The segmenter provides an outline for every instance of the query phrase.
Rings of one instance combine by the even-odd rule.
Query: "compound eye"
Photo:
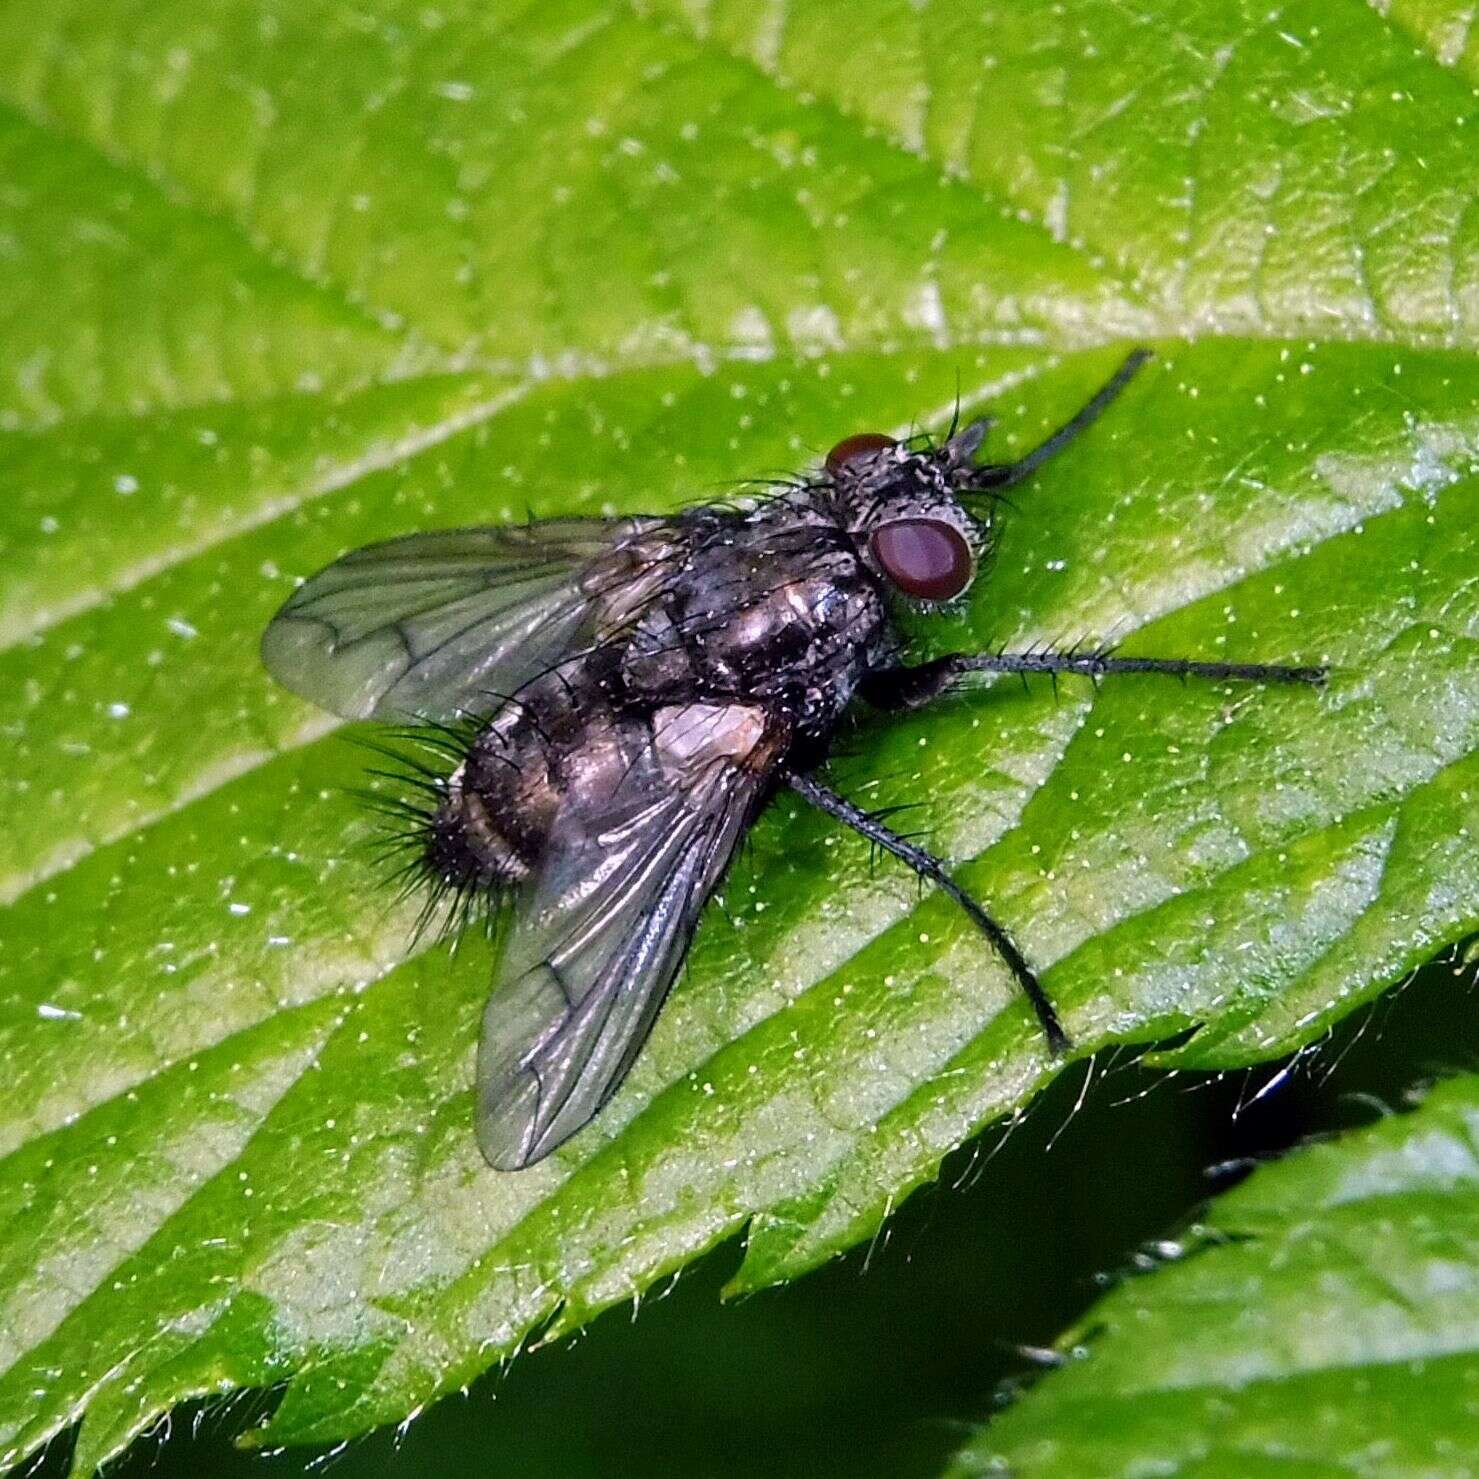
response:
[[[896,440],[882,433],[862,432],[848,437],[838,442],[828,453],[825,459],[825,468],[834,474],[850,461],[872,455],[897,445]]]
[[[921,601],[944,602],[957,596],[972,582],[973,562],[969,544],[957,528],[945,521],[923,518],[905,518],[883,524],[870,536],[870,549],[886,576],[906,594]]]

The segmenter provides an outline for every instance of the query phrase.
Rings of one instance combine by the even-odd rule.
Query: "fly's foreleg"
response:
[[[895,709],[917,707],[957,687],[960,679],[974,673],[1041,674],[1077,674],[1097,680],[1119,674],[1157,674],[1176,677],[1320,686],[1328,675],[1325,667],[1111,656],[1103,652],[1048,652],[949,654],[919,665],[901,665],[877,670],[866,679],[861,691],[866,700],[878,707]]]
[[[1004,928],[950,876],[943,861],[887,826],[881,819],[824,786],[812,776],[793,771],[786,774],[786,781],[798,795],[907,864],[920,876],[935,884],[959,905],[1005,963],[1032,1006],[1053,1053],[1061,1056],[1072,1046],[1051,1001],[1034,972]]]

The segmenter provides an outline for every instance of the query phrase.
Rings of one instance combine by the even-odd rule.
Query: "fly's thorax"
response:
[[[650,606],[623,645],[621,671],[626,692],[657,704],[703,701],[756,702],[806,725],[840,712],[862,672],[865,655],[886,615],[875,585],[837,528],[817,517],[802,518],[789,506],[777,504],[758,516],[714,524],[658,600]]]
[[[697,693],[700,682],[694,659],[694,643],[674,615],[668,602],[655,603],[620,641],[619,674],[624,691],[641,700],[656,701],[665,696],[676,697]]]
[[[661,604],[662,598],[680,576],[688,555],[688,542],[672,525],[660,520],[633,520],[629,532],[586,566],[581,575],[581,586],[591,599],[593,637],[598,641],[614,640],[640,623],[645,615]]]

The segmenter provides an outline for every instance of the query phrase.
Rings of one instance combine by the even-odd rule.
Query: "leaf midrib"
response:
[[[312,497],[317,495],[315,491],[305,490],[301,495],[297,495],[290,493],[283,495],[284,502],[281,507],[265,515],[260,520],[255,520],[250,524],[244,527],[255,527],[257,523],[263,523],[270,522],[273,518],[286,516],[302,505]],[[195,558],[207,552],[218,541],[214,539],[205,542],[197,549],[181,555],[176,559],[163,561],[157,570],[148,570],[139,575],[138,579],[131,582],[130,584],[138,584],[141,580],[146,580],[152,576],[170,568],[174,565],[186,559]],[[1203,593],[1198,599],[1215,594],[1220,590],[1235,588],[1242,579],[1247,579],[1264,573],[1271,568],[1277,568],[1277,565],[1284,562],[1276,562],[1270,566],[1262,566],[1258,569],[1253,571],[1247,572],[1236,581],[1231,582],[1227,587],[1220,587]],[[319,282],[311,277],[305,275],[301,277],[302,281],[311,285],[317,290],[322,291],[328,291],[332,290],[342,292],[342,288],[331,280],[327,283]],[[913,909],[907,909],[899,918],[892,921],[877,933],[881,934],[890,929],[896,928],[902,921],[907,919],[913,913]],[[283,266],[283,262],[271,256],[270,254],[262,253],[260,247],[254,242],[252,242],[253,248],[261,253],[264,261],[271,263],[277,268],[281,270]],[[179,807],[171,807],[151,818],[146,818],[141,825],[146,826],[151,825],[162,817],[170,814],[174,811],[179,809]],[[386,970],[384,975],[377,977],[375,983],[368,989],[374,989],[390,974],[395,970],[400,968],[400,965],[405,963],[404,960]],[[220,536],[223,540],[244,531],[242,526],[238,526],[226,531]],[[121,840],[139,830],[141,827],[130,827],[117,838],[110,840],[115,842]],[[879,936],[875,935],[869,937],[869,939],[859,942],[857,949],[861,950],[873,942]],[[916,151],[907,150],[906,146],[900,144],[896,147],[899,147],[907,152],[914,154],[918,158],[929,159],[928,153],[916,153]],[[856,123],[859,121],[841,109],[837,109],[838,115],[849,120],[851,122]],[[180,806],[182,807],[190,804],[190,802],[198,798],[198,796],[181,797]],[[526,393],[530,387],[530,382],[526,382],[517,388],[519,394]],[[238,1156],[221,1168],[217,1175],[224,1173],[230,1165],[234,1165],[239,1157]],[[254,1130],[244,1145],[249,1146],[254,1143],[256,1136],[256,1130]],[[829,976],[813,984],[813,986],[824,986],[827,980],[831,979],[833,973],[829,973]],[[158,184],[153,178],[145,174],[139,174],[139,178],[150,181],[151,184]],[[499,1242],[512,1234],[513,1229],[508,1229],[500,1236]],[[159,1231],[168,1224],[168,1219],[166,1222],[160,1224],[160,1228],[151,1233],[151,1239]],[[1405,796],[1398,800],[1396,804],[1399,810],[1406,800]],[[771,77],[768,79],[778,87],[782,85],[778,79]],[[227,220],[225,224],[233,225],[240,231],[240,223],[234,222]],[[270,1117],[270,1113],[263,1116],[262,1125],[264,1127]],[[362,306],[360,305],[355,305],[349,297],[345,296],[344,301],[352,306]],[[658,1090],[658,1094],[654,1096],[654,1104],[659,1096],[667,1090]],[[756,70],[761,72],[761,76],[769,76],[756,64]],[[1240,334],[1235,337],[1244,338],[1248,338],[1253,336],[1246,334]],[[578,381],[588,377],[582,376],[571,378]],[[1087,712],[1092,714],[1093,710],[1092,701]],[[285,1094],[291,1092],[292,1085],[289,1085],[288,1089],[284,1090]],[[631,365],[623,364],[621,369],[631,368]],[[1216,335],[1201,335],[1200,337],[1220,337]],[[95,1291],[90,1291],[87,1298],[92,1298]],[[78,1409],[80,1411],[85,1402],[79,1402]],[[245,768],[248,770],[256,768],[255,764]],[[848,346],[856,352],[858,346]],[[243,238],[251,242],[250,235]],[[557,1192],[563,1192],[564,1187],[560,1187]],[[207,791],[201,791],[198,795],[204,795]],[[305,1367],[310,1366],[312,1362],[306,1362]],[[978,342],[992,342],[989,340],[975,341]],[[295,1084],[299,1081],[294,1078],[293,1083]],[[125,589],[129,588],[128,585],[120,588]],[[787,356],[782,355],[777,358],[784,358]],[[229,1042],[230,1038],[221,1040]],[[680,361],[674,360],[675,363],[687,361]],[[1284,337],[1282,334],[1274,337]],[[957,342],[972,342],[967,340]],[[725,55],[732,55],[726,51]],[[482,368],[475,365],[473,368]],[[336,1031],[333,1035],[337,1035],[338,1028]],[[353,482],[354,478],[347,480]],[[896,339],[890,342],[898,342]],[[862,352],[868,352],[865,348]],[[99,600],[104,599],[100,595]],[[947,349],[941,352],[948,352]],[[327,1039],[324,1046],[327,1046]],[[203,1184],[208,1185],[209,1181]],[[316,490],[319,491],[328,491],[326,490]],[[1328,822],[1323,825],[1329,825]],[[1118,924],[1123,921],[1117,921]],[[197,1192],[201,1189],[197,1188]],[[809,987],[806,989],[813,989]]]

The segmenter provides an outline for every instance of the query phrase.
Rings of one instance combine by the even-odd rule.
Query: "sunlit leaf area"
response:
[[[1479,33],[1461,0],[863,0],[554,0],[0,1],[0,1465],[32,1474],[295,1474],[333,1454],[337,1475],[1463,1474],[1479,1444],[1474,946],[1479,900]],[[908,621],[913,653],[1115,642],[1123,654],[1326,665],[1322,689],[1135,677],[987,682],[904,717],[857,709],[826,772],[829,785],[929,841],[1037,966],[1074,1043],[1055,1058],[1009,974],[952,902],[788,794],[758,820],[628,1081],[592,1125],[530,1171],[490,1171],[473,1140],[473,1061],[499,933],[438,940],[385,882],[364,787],[367,736],[274,685],[258,659],[260,632],[298,582],[350,548],[413,531],[578,514],[662,513],[817,465],[850,432],[942,432],[956,413],[995,416],[985,456],[1007,462],[1063,422],[1136,346],[1155,354],[1102,421],[1010,494],[989,568],[959,607]]]

